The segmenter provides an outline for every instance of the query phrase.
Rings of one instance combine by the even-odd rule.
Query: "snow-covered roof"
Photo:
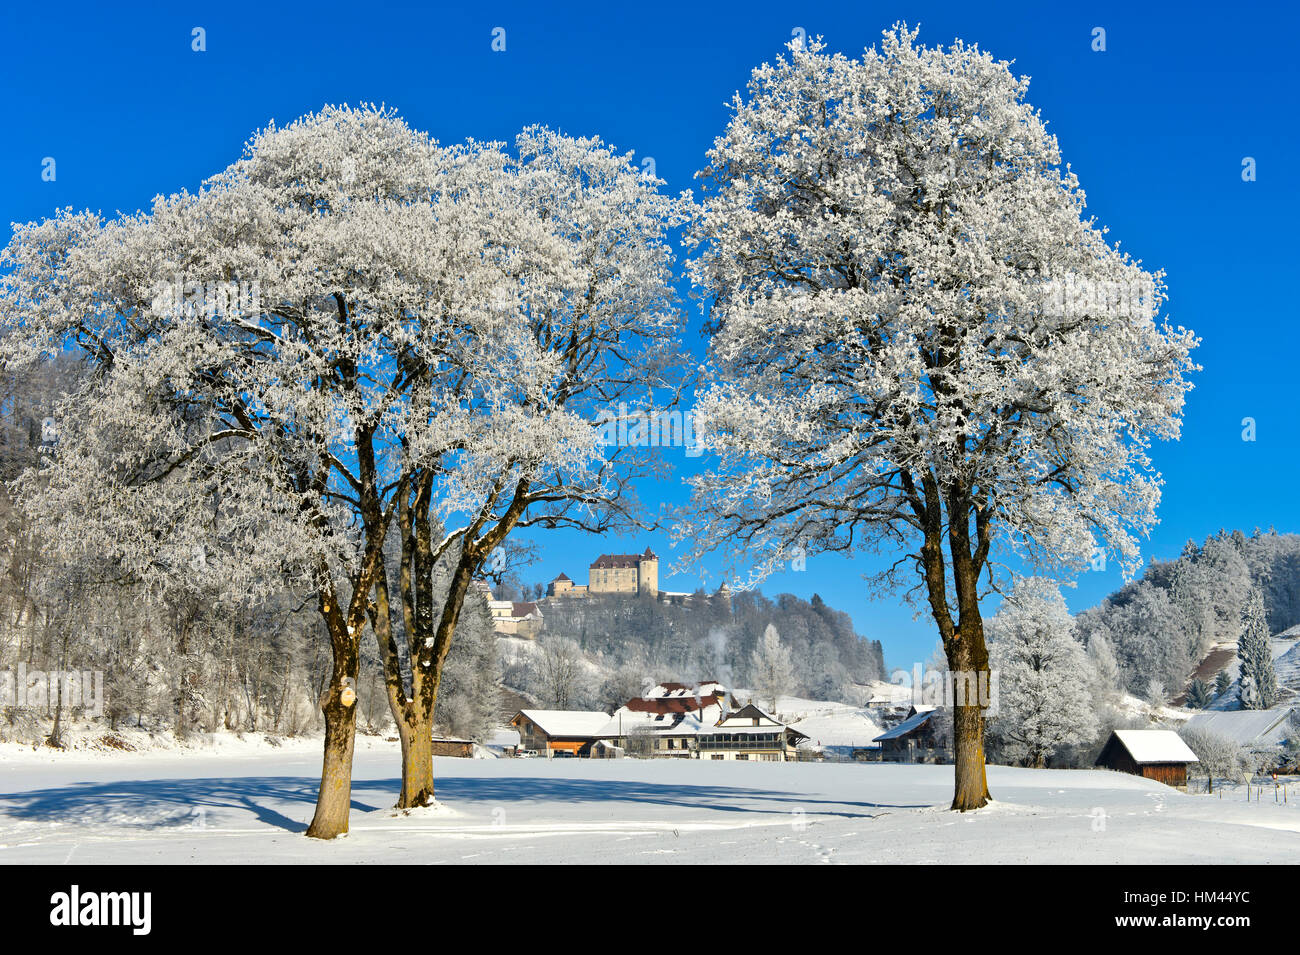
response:
[[[725,693],[725,688],[718,682],[709,680],[694,684],[668,682],[657,685],[646,694],[646,699],[654,699],[667,697],[697,700]]]
[[[1186,724],[1188,729],[1206,732],[1223,737],[1243,746],[1270,746],[1281,742],[1289,736],[1288,717],[1293,710],[1287,708],[1196,713]]]
[[[730,724],[734,727],[738,725],[783,726],[783,723],[753,703],[749,703],[738,709],[730,712],[719,722],[723,724]]]
[[[1198,758],[1177,733],[1171,730],[1139,730],[1114,730],[1114,734],[1137,764],[1199,762]]]
[[[926,707],[924,710],[916,713],[888,731],[874,738],[873,742],[878,742],[900,738],[924,725],[935,715],[935,707]]]
[[[520,714],[539,726],[548,736],[571,737],[592,737],[600,735],[599,731],[608,723],[610,718],[608,714],[596,711],[577,711],[525,709]]]
[[[701,729],[701,735],[767,732],[773,733],[787,731],[797,736],[806,738],[806,734],[783,723],[751,703],[737,710],[731,712],[715,725],[706,726]]]
[[[714,724],[721,714],[720,706],[707,706],[703,708],[703,720],[696,710],[685,712],[661,712],[631,709],[626,706],[618,708],[596,735],[604,737],[617,737],[632,733],[671,736],[694,735],[699,733],[704,726]]]

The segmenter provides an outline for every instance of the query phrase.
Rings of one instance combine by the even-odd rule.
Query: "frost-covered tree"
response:
[[[456,640],[450,650],[443,670],[434,717],[436,726],[452,735],[484,742],[491,736],[500,718],[499,707],[501,667],[495,627],[485,595],[471,593],[465,602]]]
[[[1135,695],[1145,695],[1151,678],[1157,679],[1167,686],[1181,686],[1190,674],[1194,661],[1189,652],[1189,624],[1184,612],[1171,600],[1167,591],[1144,579],[1130,583],[1099,605],[1079,615],[1078,628],[1090,638],[1101,627],[1108,633],[1122,674],[1124,688]]]
[[[678,211],[630,161],[595,142],[528,130],[513,157],[494,145],[439,146],[385,110],[331,108],[253,137],[243,158],[193,192],[158,199],[150,211],[113,220],[71,212],[18,229],[4,256],[3,360],[34,365],[67,349],[79,350],[98,370],[58,406],[59,449],[51,467],[29,470],[20,488],[62,549],[106,553],[158,587],[199,579],[256,602],[287,580],[315,594],[334,662],[320,702],[327,726],[321,790],[310,836],[331,837],[347,831],[360,643],[368,619],[387,623],[393,601],[410,614],[407,681],[396,667],[391,634],[378,633],[387,684],[404,746],[402,804],[419,804],[433,797],[428,745],[442,670],[470,580],[515,526],[605,527],[627,514],[628,449],[603,446],[598,414],[622,402],[644,408],[676,367],[669,255],[663,235]],[[389,601],[383,546],[390,529],[399,536],[399,593]],[[446,555],[451,561],[444,603],[436,606],[433,567]],[[448,529],[439,540],[431,532],[438,516]]]
[[[106,552],[159,590],[189,578],[209,579],[256,602],[285,577],[313,593],[332,646],[333,670],[321,700],[326,723],[325,755],[317,811],[308,835],[331,837],[347,830],[359,647],[382,541],[360,529],[387,527],[387,515],[375,510],[379,486],[356,452],[373,442],[387,408],[375,376],[383,366],[381,325],[397,326],[404,299],[441,269],[430,216],[418,210],[434,179],[429,145],[398,121],[375,111],[333,111],[255,136],[241,159],[199,190],[156,199],[150,211],[106,221],[91,213],[65,212],[46,222],[18,227],[5,253],[3,312],[5,360],[29,364],[71,347],[85,354],[99,370],[58,406],[59,449],[50,468],[28,472],[20,488],[62,550]]]
[[[1243,709],[1268,709],[1277,701],[1278,687],[1273,664],[1263,598],[1258,588],[1251,588],[1242,611],[1241,622],[1241,633],[1238,644],[1239,677],[1241,684],[1241,699]]]
[[[644,695],[654,682],[648,675],[648,667],[642,662],[627,662],[621,664],[602,681],[599,689],[597,702],[600,709],[611,713],[623,706],[630,700]]]
[[[749,660],[749,680],[765,705],[769,708],[769,712],[775,716],[780,697],[791,690],[794,679],[794,667],[789,649],[782,644],[779,634],[775,627],[769,623]]]
[[[534,662],[535,669],[533,687],[546,706],[557,709],[571,709],[576,701],[585,700],[587,693],[587,674],[582,651],[576,641],[565,637],[545,636],[538,641],[538,653]]]
[[[1204,730],[1185,728],[1179,731],[1179,735],[1198,758],[1198,763],[1192,765],[1195,770],[1206,773],[1209,791],[1213,792],[1215,779],[1226,779],[1239,783],[1247,781],[1255,768],[1254,761],[1249,752],[1239,744],[1229,738]]]
[[[1177,438],[1195,337],[1156,320],[1165,298],[1163,279],[1119,251],[1084,213],[1084,195],[1040,116],[1025,100],[1028,81],[976,47],[924,48],[908,28],[898,25],[856,60],[809,42],[754,70],[746,97],[735,96],[732,120],[709,154],[703,209],[693,230],[692,279],[711,301],[709,363],[698,406],[701,433],[718,466],[694,480],[693,515],[678,528],[695,556],[722,549],[761,578],[795,555],[899,548],[906,556],[878,581],[891,586],[909,578],[934,619],[952,670],[976,675],[989,669],[979,600],[998,551],[1017,554],[1033,566],[1079,568],[1100,541],[1128,571],[1138,560],[1137,537],[1153,523],[1160,484],[1146,452],[1152,438]],[[975,809],[987,803],[982,709],[969,705],[955,708],[955,810]]]
[[[1004,604],[988,623],[990,663],[998,673],[998,713],[991,729],[1006,758],[1040,768],[1060,748],[1089,742],[1098,731],[1089,685],[1092,678],[1085,649],[1074,637],[1074,623],[1057,586],[1039,578],[1019,579]]]
[[[1088,638],[1087,649],[1089,668],[1093,678],[1091,689],[1094,703],[1101,705],[1112,701],[1118,696],[1122,686],[1122,679],[1118,663],[1112,647],[1108,630],[1102,627],[1092,633]]]
[[[1153,677],[1146,683],[1145,690],[1146,699],[1153,707],[1160,707],[1165,704],[1167,695],[1165,682],[1157,677]]]

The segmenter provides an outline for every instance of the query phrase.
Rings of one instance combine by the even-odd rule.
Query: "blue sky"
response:
[[[831,48],[856,55],[896,19],[920,24],[922,42],[974,41],[1032,77],[1029,100],[1043,112],[1089,196],[1089,209],[1131,253],[1168,272],[1171,320],[1194,329],[1204,340],[1181,443],[1157,446],[1154,456],[1167,481],[1159,526],[1144,549],[1147,557],[1166,558],[1221,527],[1300,529],[1294,481],[1300,459],[1293,384],[1297,337],[1297,244],[1294,227],[1300,191],[1293,44],[1300,15],[1268,6],[1143,9],[1136,3],[1079,5],[938,3],[546,4],[316,4],[225,3],[127,9],[78,3],[9,5],[0,16],[0,85],[5,90],[6,144],[0,155],[0,211],[8,222],[44,218],[60,206],[134,212],[156,195],[190,187],[232,162],[253,130],[332,103],[383,102],[441,140],[510,139],[524,125],[540,122],[650,156],[671,190],[686,189],[728,116],[724,104],[757,64],[776,55],[796,27],[825,37]],[[931,624],[892,598],[872,601],[860,580],[873,561],[820,557],[765,584],[765,592],[815,593],[852,614],[860,633],[883,640],[891,666],[927,659],[936,641]],[[666,533],[603,541],[557,533],[541,538],[543,559],[524,573],[527,580],[548,580],[562,570],[582,583],[594,554],[654,547],[668,562],[672,553]],[[1122,583],[1113,571],[1085,573],[1066,599],[1078,611]],[[677,476],[667,484],[640,488],[650,506],[681,501],[680,476],[696,464],[676,451]],[[663,579],[668,589],[692,590],[694,577]],[[194,27],[206,30],[206,52],[190,49]],[[1094,27],[1106,29],[1106,52],[1091,50]],[[1243,158],[1257,161],[1257,181],[1242,181]],[[1242,441],[1244,417],[1256,419],[1257,441]],[[44,157],[56,160],[55,182],[40,179]],[[505,28],[505,52],[490,49],[495,27]],[[700,351],[699,316],[694,314],[688,344]]]

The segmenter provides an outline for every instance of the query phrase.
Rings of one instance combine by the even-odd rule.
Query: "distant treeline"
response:
[[[739,592],[728,599],[700,591],[683,601],[598,595],[548,600],[544,606],[547,640],[570,639],[605,672],[622,671],[628,686],[636,681],[627,675],[641,671],[649,681],[714,679],[736,685],[753,687],[751,668],[754,652],[767,625],[777,629],[782,645],[789,650],[793,667],[792,693],[817,699],[852,699],[856,685],[885,678],[885,667],[881,643],[856,634],[849,614],[831,608],[818,594],[807,601],[786,593],[771,600],[758,591]]]
[[[1250,537],[1240,531],[1219,531],[1200,545],[1189,540],[1178,559],[1150,563],[1143,575],[1077,617],[1078,632],[1086,643],[1102,633],[1113,647],[1125,688],[1136,695],[1150,698],[1153,684],[1175,695],[1187,681],[1195,665],[1215,643],[1235,643],[1242,632],[1242,612],[1252,588],[1260,592],[1265,606],[1269,632],[1276,634],[1300,623],[1300,535],[1257,530]]]

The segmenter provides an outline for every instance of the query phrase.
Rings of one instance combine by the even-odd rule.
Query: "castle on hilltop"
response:
[[[559,574],[547,587],[547,597],[581,597],[597,593],[658,596],[659,559],[648,546],[642,554],[602,554],[589,565],[589,581],[587,585],[578,585],[564,573]]]
[[[713,594],[675,592],[661,590],[659,586],[659,559],[649,547],[641,554],[602,554],[589,564],[589,582],[584,585],[576,584],[566,573],[561,573],[548,584],[545,597],[532,601],[496,600],[489,584],[483,580],[476,580],[475,584],[486,596],[497,633],[535,640],[547,626],[546,616],[560,607],[549,602],[555,599],[585,598],[591,595],[612,595],[626,597],[648,597],[663,603],[687,605],[700,598],[731,609],[732,591],[724,581]]]

